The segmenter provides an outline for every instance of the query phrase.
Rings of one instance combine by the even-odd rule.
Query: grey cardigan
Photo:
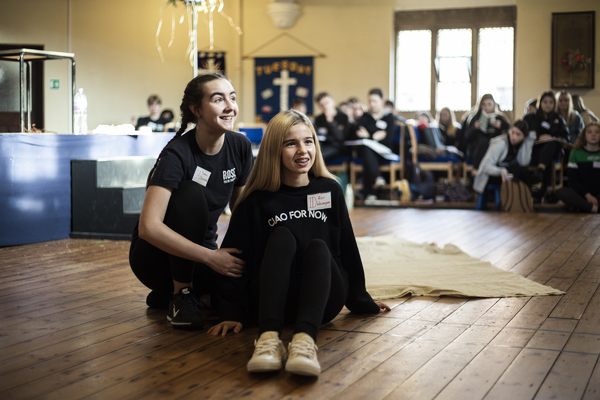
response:
[[[508,134],[505,133],[492,139],[478,170],[477,174],[475,177],[473,188],[476,192],[481,193],[484,191],[490,176],[501,176],[503,173],[508,172],[506,168],[498,166],[506,157],[508,153]],[[524,167],[530,164],[533,145],[536,138],[536,131],[530,131],[519,150],[516,157],[518,164]]]

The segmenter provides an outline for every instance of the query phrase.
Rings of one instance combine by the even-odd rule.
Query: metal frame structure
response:
[[[31,64],[35,61],[43,61],[51,59],[71,59],[71,81],[69,85],[69,93],[72,93],[69,97],[69,133],[73,134],[73,127],[75,84],[75,61],[73,53],[55,52],[21,48],[23,49],[6,50],[0,51],[0,60],[13,61],[19,62],[20,98],[20,114],[21,132],[24,133],[25,125],[25,113],[27,113],[27,126],[30,131],[31,127],[31,114],[32,102],[31,95],[32,83]]]

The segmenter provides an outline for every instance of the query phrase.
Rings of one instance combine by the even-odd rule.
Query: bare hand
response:
[[[477,129],[481,129],[481,122],[478,120],[474,122],[474,127]]]
[[[373,139],[374,140],[379,141],[383,140],[386,136],[387,135],[386,131],[380,130],[374,133],[372,137]]]
[[[589,193],[588,192],[585,196],[586,200],[591,203],[595,206],[597,207],[598,205],[598,200],[596,197]]]
[[[234,321],[224,321],[208,329],[207,334],[214,336],[218,336],[220,333],[223,337],[230,330],[237,334],[241,331],[243,326],[242,323]]]
[[[332,108],[327,108],[324,110],[324,114],[328,123],[329,122],[330,123],[334,121],[334,118],[336,114],[336,110],[335,108],[331,109]]]
[[[539,136],[538,141],[548,141],[552,139],[552,136],[548,134],[543,134]]]
[[[492,122],[491,123],[492,126],[496,128],[500,128],[501,127],[501,123],[500,120],[497,119]]]
[[[367,130],[363,126],[359,126],[357,130],[357,136],[361,138],[369,138],[370,136]]]
[[[472,176],[476,176],[478,172],[478,170],[476,169],[472,169],[471,172]]]
[[[380,311],[379,312],[381,313],[389,311],[391,311],[391,309],[388,305],[384,303],[379,301],[375,301],[376,304],[380,307]]]
[[[232,255],[233,254],[239,254],[243,252],[234,248],[221,248],[213,251],[211,259],[207,264],[211,269],[220,274],[230,277],[241,277],[245,269],[244,267],[245,263],[243,260]]]

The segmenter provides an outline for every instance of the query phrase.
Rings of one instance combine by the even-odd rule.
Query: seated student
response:
[[[440,129],[446,146],[454,146],[458,148],[462,147],[457,134],[461,128],[460,124],[456,122],[456,118],[454,112],[447,107],[443,107],[440,111],[438,115],[437,123]]]
[[[350,113],[348,114],[350,123],[356,123],[363,115],[366,111],[365,108],[356,97],[351,97],[348,101],[349,106],[350,110]]]
[[[573,107],[576,111],[580,113],[580,114],[583,119],[585,126],[592,122],[600,122],[600,119],[591,111],[585,107],[582,97],[577,94],[572,95]]]
[[[532,188],[534,195],[534,201],[539,202],[543,196],[547,195],[546,190],[552,179],[552,171],[551,164],[553,160],[557,159],[561,151],[561,146],[552,138],[559,138],[565,141],[569,141],[569,134],[564,119],[555,111],[556,107],[555,94],[551,91],[546,91],[541,94],[538,100],[538,109],[535,114],[527,114],[524,119],[527,123],[530,130],[535,130],[537,136],[532,155],[532,163],[537,166],[536,183],[536,187]]]
[[[134,228],[129,257],[131,268],[138,279],[151,290],[146,299],[147,305],[152,308],[168,308],[167,318],[173,326],[201,329],[204,323],[199,309],[201,294],[207,304],[214,289],[215,275],[241,276],[244,262],[233,255],[239,250],[217,247],[217,221],[229,201],[233,204],[241,192],[250,173],[253,158],[250,141],[244,136],[232,131],[238,111],[235,91],[227,78],[218,74],[204,74],[196,77],[189,82],[185,90],[181,106],[182,118],[181,128],[161,152],[150,175],[138,225]],[[184,134],[188,124],[197,126]]]
[[[218,309],[221,322],[208,330],[211,335],[224,335],[231,329],[237,334],[247,322],[258,317],[259,337],[252,357],[247,366],[249,372],[263,372],[280,370],[287,356],[286,372],[317,377],[321,370],[316,351],[316,339],[321,324],[329,322],[346,306],[353,312],[361,314],[376,314],[390,309],[386,304],[374,301],[366,290],[363,267],[346,206],[342,188],[325,167],[313,126],[304,114],[290,110],[278,113],[268,124],[258,156],[247,185],[233,212],[223,246],[234,246],[242,251],[239,256],[247,263],[242,279],[222,276],[218,279],[219,295]],[[294,324],[294,334],[287,353],[280,339],[283,325]]]
[[[174,120],[174,115],[173,111],[169,109],[166,109],[161,112],[161,118],[167,121],[168,121],[165,125],[165,132],[174,132],[176,131],[178,126]]]
[[[473,188],[477,193],[485,195],[487,184],[498,184],[508,179],[522,180],[529,185],[529,173],[528,168],[530,163],[532,150],[536,136],[534,131],[530,131],[526,122],[522,120],[518,120],[511,124],[508,133],[504,133],[492,139],[486,152],[480,164],[478,172],[474,180]],[[485,200],[482,204],[486,204]]]
[[[394,125],[395,121],[393,115],[385,109],[383,94],[380,89],[376,88],[369,91],[368,100],[368,112],[362,115],[356,123],[356,130],[349,135],[353,134],[359,139],[371,139],[387,147],[391,150],[393,146]],[[381,163],[385,161],[383,157],[366,145],[358,146],[358,153],[363,165],[363,170],[362,179],[363,183],[362,196],[365,200],[377,199],[377,189],[385,183],[384,177],[380,176],[379,167]]]
[[[473,162],[473,169],[472,174],[476,176],[481,161],[488,147],[490,140],[506,131],[509,126],[508,119],[500,110],[492,95],[490,94],[484,94],[480,99],[478,103],[476,112],[468,117],[466,125],[465,138],[464,138],[467,149],[467,155]]]
[[[348,116],[335,107],[335,103],[332,97],[327,92],[321,92],[316,96],[315,100],[322,112],[322,114],[316,117],[314,124],[318,137],[323,157],[326,163],[349,154],[349,150],[345,144],[349,121]]]
[[[569,134],[569,139],[571,143],[575,143],[580,133],[585,126],[582,118],[577,111],[573,110],[573,104],[571,96],[569,92],[565,90],[559,90],[556,94],[557,113],[565,120]]]
[[[537,98],[533,98],[529,100],[526,103],[523,116],[522,115],[522,120],[526,115],[531,114],[535,114],[537,110]]]
[[[563,187],[557,191],[557,197],[565,203],[570,206],[585,212],[597,213],[599,210],[598,202],[600,198],[600,124],[596,122],[592,122],[585,127],[575,144],[575,148],[570,152],[568,168],[569,187]]]
[[[161,110],[162,101],[159,96],[155,95],[150,95],[147,100],[148,108],[151,114],[147,117],[142,117],[138,118],[136,125],[136,130],[138,130],[143,126],[147,126],[151,128],[152,132],[165,132],[165,125],[169,122],[161,116],[160,110]]]

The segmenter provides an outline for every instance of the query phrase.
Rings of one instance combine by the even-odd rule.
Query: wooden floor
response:
[[[128,242],[72,239],[0,249],[0,399],[175,399],[241,398],[248,399],[567,399],[600,399],[600,215],[558,213],[523,215],[458,210],[376,209],[362,208],[351,212],[357,236],[394,234],[418,242],[454,243],[471,255],[544,284],[566,291],[565,296],[491,299],[441,298],[404,298],[388,301],[394,310],[379,317],[361,317],[344,311],[331,323],[323,327],[318,337],[319,357],[324,372],[316,379],[292,376],[284,372],[268,374],[248,374],[246,368],[256,334],[256,327],[220,339],[207,336],[206,331],[192,332],[174,330],[166,320],[164,311],[148,310],[144,303],[147,290],[135,279],[128,266]],[[292,334],[286,329],[284,338],[287,343]]]

